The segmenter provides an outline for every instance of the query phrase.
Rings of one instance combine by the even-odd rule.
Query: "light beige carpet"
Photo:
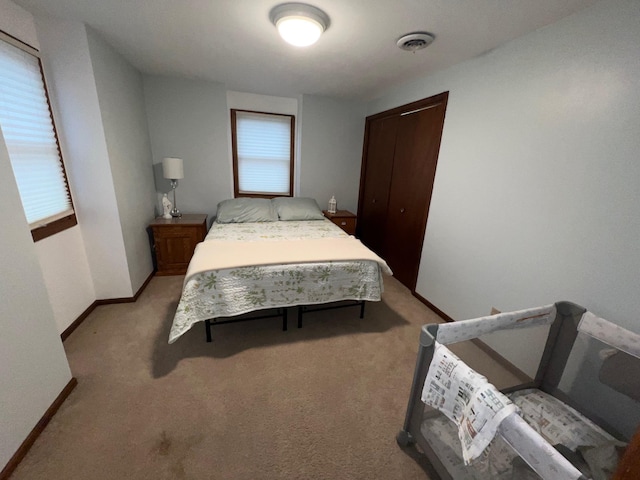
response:
[[[403,422],[417,349],[421,324],[441,321],[393,278],[386,278],[383,302],[369,303],[363,320],[359,319],[357,307],[307,314],[303,328],[298,330],[292,317],[288,331],[283,333],[279,319],[268,319],[213,327],[213,343],[205,343],[204,326],[199,324],[172,345],[167,344],[170,323],[179,298],[183,277],[155,277],[136,303],[98,307],[64,343],[77,386],[14,473],[12,479],[398,479],[428,478],[420,457],[413,458],[398,447],[394,438]],[[466,360],[504,385],[516,381],[474,346],[467,343],[455,350]]]

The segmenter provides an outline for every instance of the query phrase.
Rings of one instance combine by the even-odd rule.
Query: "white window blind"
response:
[[[291,194],[290,189],[292,145],[291,133],[293,117],[286,115],[265,114],[248,112],[236,111],[236,140],[238,176],[237,180],[239,193],[261,193],[283,195]]]
[[[0,129],[5,141],[26,216],[32,230],[66,216],[73,214],[73,210],[51,115],[50,109],[38,58],[7,42],[0,40]]]

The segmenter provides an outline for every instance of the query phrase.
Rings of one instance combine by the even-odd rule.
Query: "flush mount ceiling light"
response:
[[[327,14],[321,10],[313,6],[301,3],[287,3],[276,6],[272,9],[269,16],[271,21],[276,27],[279,33],[284,40],[292,45],[300,47],[308,46],[314,44],[328,27],[330,22]]]
[[[435,38],[432,34],[425,32],[415,32],[408,34],[404,35],[397,40],[397,46],[402,49],[413,52],[425,48],[433,42]]]

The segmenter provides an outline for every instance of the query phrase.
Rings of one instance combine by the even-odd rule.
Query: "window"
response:
[[[0,129],[5,141],[26,217],[32,232],[34,242],[77,224],[65,172],[44,80],[38,51],[7,35],[0,32]]]
[[[248,196],[259,196],[268,197],[293,195],[294,143],[295,119],[293,115],[274,114],[231,109],[234,191],[235,197]]]

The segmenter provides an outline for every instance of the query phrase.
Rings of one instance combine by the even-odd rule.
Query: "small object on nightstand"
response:
[[[156,257],[157,268],[156,275],[176,275],[185,274],[197,243],[202,242],[206,236],[207,230],[207,214],[184,214],[180,217],[167,219],[160,217],[156,218],[150,225],[153,233],[154,249]]]
[[[171,212],[172,204],[168,198],[168,196],[165,192],[162,199],[163,211],[164,212],[163,217],[165,219],[171,219],[172,217]]]
[[[332,214],[335,214],[337,210],[337,202],[335,198],[335,196],[332,196],[328,204],[328,209],[327,211]]]
[[[356,231],[356,222],[357,218],[356,215],[346,210],[338,210],[334,213],[330,213],[327,209],[323,211],[323,215],[350,235],[355,235]]]

